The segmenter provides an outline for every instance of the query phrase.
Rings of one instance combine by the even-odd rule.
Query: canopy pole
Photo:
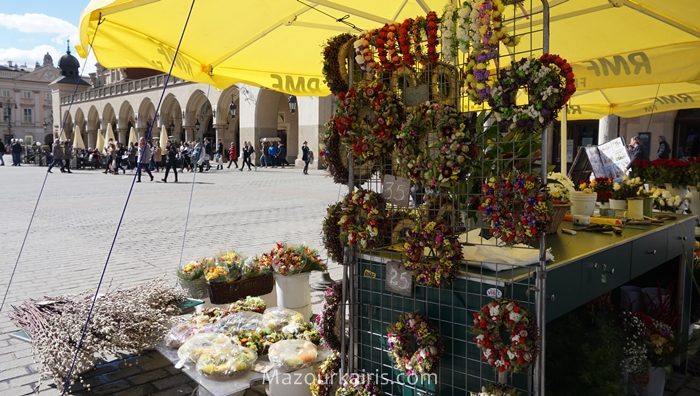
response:
[[[560,123],[560,173],[566,175],[568,171],[568,131],[567,127],[568,121],[568,103],[561,112]]]

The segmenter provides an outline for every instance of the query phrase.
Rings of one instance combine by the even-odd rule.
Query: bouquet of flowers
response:
[[[202,261],[188,261],[185,265],[178,269],[177,273],[177,277],[182,280],[187,281],[191,281],[201,279],[204,274],[205,267]]]
[[[629,198],[633,198],[637,196],[639,192],[639,190],[643,188],[643,184],[641,178],[637,177],[631,178],[625,175],[620,182],[614,182],[613,184],[612,199],[625,200]]]
[[[217,262],[212,266],[207,267],[205,274],[205,278],[208,283],[220,283],[231,282],[235,280],[235,278],[231,276],[230,270],[228,266],[222,265]]]
[[[652,198],[654,198],[654,202],[653,204],[654,208],[662,211],[673,212],[677,211],[684,200],[678,195],[673,196],[670,191],[662,188],[653,188],[650,192]]]
[[[273,271],[284,276],[314,271],[326,271],[326,265],[321,259],[317,251],[303,244],[294,246],[278,242],[268,255],[269,255]]]
[[[597,201],[604,203],[609,201],[612,196],[613,188],[613,182],[611,178],[599,177],[601,178],[596,178],[590,181],[590,184],[595,192],[597,193]]]
[[[557,172],[550,172],[547,177],[547,188],[549,196],[555,203],[562,203],[569,202],[569,195],[570,191],[574,191],[575,189],[573,182],[567,176]]]
[[[234,251],[228,251],[221,254],[217,257],[215,261],[220,265],[225,266],[228,268],[231,280],[238,280],[241,276],[241,263],[243,259],[239,254]]]
[[[621,362],[621,367],[624,372],[631,373],[638,373],[644,371],[648,368],[648,362],[646,358],[647,353],[646,334],[646,329],[644,323],[636,315],[626,310],[622,315],[622,324],[624,332],[627,336],[623,348],[623,358]]]
[[[657,367],[664,367],[670,365],[675,353],[675,342],[676,340],[675,333],[671,326],[659,320],[653,318],[643,313],[637,313],[636,316],[643,324],[646,331],[644,341],[646,345],[647,352],[647,356],[652,366]]]

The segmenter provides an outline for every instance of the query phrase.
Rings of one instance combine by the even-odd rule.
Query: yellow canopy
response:
[[[138,143],[138,139],[135,130],[136,129],[132,126],[130,129],[129,137],[128,139],[128,143],[129,145]]]
[[[434,10],[440,15],[447,0],[358,0],[339,2],[316,0],[314,10],[295,0],[261,0],[253,2],[236,2],[221,0],[195,1],[173,71],[173,75],[187,80],[208,83],[221,89],[242,82],[296,95],[325,95],[329,93],[321,74],[321,49],[327,39],[342,32],[358,33],[349,24],[363,30],[380,26],[389,21],[398,21]],[[550,52],[560,54],[573,64],[580,96],[586,91],[618,87],[698,81],[698,67],[685,67],[700,57],[700,3],[696,0],[552,0],[551,5],[550,32]],[[86,55],[90,41],[98,61],[105,67],[144,67],[168,72],[192,2],[182,0],[138,1],[132,0],[93,0],[81,15],[79,55]],[[524,35],[514,54],[524,54],[530,48],[542,48],[542,14],[536,11],[507,28],[518,33],[533,30],[532,42]],[[585,94],[590,100],[591,117],[626,111],[621,103],[592,101],[595,95]],[[514,7],[507,7],[507,13],[512,15]]]
[[[85,144],[84,144],[80,130],[78,126],[76,126],[74,130],[73,147],[75,149],[85,149]]]
[[[105,145],[105,140],[103,135],[99,129],[98,129],[96,133],[97,133],[97,139],[95,149],[101,152],[104,151]]]

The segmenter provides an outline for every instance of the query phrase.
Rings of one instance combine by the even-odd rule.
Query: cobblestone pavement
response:
[[[322,171],[312,171],[305,177],[299,169],[262,169],[240,172],[233,169],[181,175],[176,185],[171,174],[167,184],[160,182],[163,173],[154,173],[155,181],[149,183],[147,174],[134,188],[109,264],[103,289],[134,285],[162,275],[175,282],[174,272],[180,259],[191,188],[194,188],[182,260],[198,258],[231,247],[246,255],[256,254],[269,249],[275,241],[303,242],[321,249],[320,229],[327,205],[338,200],[346,187],[335,185]],[[73,171],[72,175],[56,171],[48,177],[5,306],[0,316],[0,395],[20,395],[32,392],[39,378],[33,363],[29,344],[10,337],[16,329],[8,319],[9,304],[16,304],[30,298],[94,290],[111,244],[132,180],[132,175],[105,175],[98,171]],[[44,167],[26,166],[18,167],[0,167],[0,291],[4,294],[46,171]],[[333,266],[331,275],[335,280],[340,277],[339,267]],[[321,295],[315,293],[312,303],[318,304]],[[42,394],[55,394],[45,390],[47,382],[42,385]],[[318,275],[312,273],[312,283]]]

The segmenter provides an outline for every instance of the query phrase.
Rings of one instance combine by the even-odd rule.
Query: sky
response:
[[[66,40],[70,38],[71,53],[79,59],[81,66],[81,74],[86,76],[95,69],[96,60],[92,56],[86,61],[78,56],[74,48],[78,41],[78,29],[80,14],[90,0],[0,0],[0,65],[7,65],[9,60],[16,64],[34,67],[36,62],[42,64],[44,55],[48,52],[52,57],[56,67],[60,58],[66,51]]]

